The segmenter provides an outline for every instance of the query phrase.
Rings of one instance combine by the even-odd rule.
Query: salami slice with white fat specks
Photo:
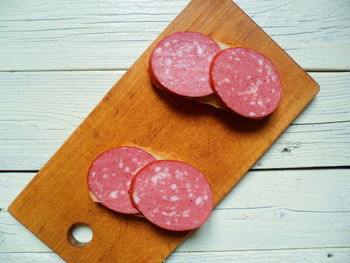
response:
[[[220,51],[219,45],[212,39],[202,34],[194,32],[177,32],[166,37],[156,46],[150,58],[149,65],[150,77],[155,84],[173,93],[184,96],[191,97],[199,97],[212,94],[213,90],[210,85],[209,76],[209,69],[212,59],[216,53]]]
[[[213,199],[210,187],[203,174],[190,165],[178,161],[160,160],[151,163],[142,168],[134,177],[130,190],[133,201],[138,209],[149,221],[162,228],[175,231],[182,231],[194,229],[202,225],[208,218],[213,208]]]
[[[132,206],[128,191],[129,191],[131,180],[138,170],[156,159],[152,155],[142,150],[135,147],[120,147],[107,151],[103,153],[95,159],[90,168],[88,174],[88,186],[90,191],[93,195],[94,199],[110,209],[120,213],[133,214],[139,213],[139,211]]]
[[[214,58],[211,65],[211,80],[216,93],[228,108],[241,115],[250,118],[260,118],[271,114],[279,104],[281,96],[281,83],[279,75],[276,68],[270,60],[260,53],[250,49],[238,47],[240,48],[228,48],[218,53]]]

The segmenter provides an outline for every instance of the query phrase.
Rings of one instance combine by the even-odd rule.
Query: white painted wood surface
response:
[[[51,1],[39,0],[35,1],[17,0],[9,1],[5,0],[0,2],[0,54],[0,70],[94,69],[119,68],[125,69],[133,62],[183,8],[190,1],[186,0],[172,0],[168,1],[158,0],[120,0],[108,1],[104,0],[88,1],[81,0],[69,1]],[[294,1],[272,0],[259,1],[249,0],[238,0],[237,3],[300,64],[307,69],[325,69],[329,70],[350,69],[350,2],[342,0],[316,0],[308,1],[298,0]]]
[[[311,74],[321,86],[321,91],[307,109],[295,121],[238,185],[215,210],[211,219],[178,249],[166,262],[342,262],[350,262],[350,107],[348,102],[350,98],[350,2],[342,0],[323,0],[297,1],[268,0],[262,1],[240,0],[236,2],[302,66],[307,70],[318,71]],[[5,0],[0,2],[0,220],[0,262],[63,262],[60,258],[7,213],[7,207],[34,175],[42,166],[121,75],[186,4],[189,0],[151,0],[45,1]]]

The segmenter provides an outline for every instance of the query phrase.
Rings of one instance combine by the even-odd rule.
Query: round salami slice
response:
[[[156,160],[152,155],[142,150],[135,147],[120,147],[107,151],[103,153],[95,159],[90,168],[88,174],[88,186],[95,199],[103,205],[117,212],[129,214],[136,214],[140,212],[132,206],[129,194],[128,193],[130,186],[131,180],[138,171],[147,164],[155,160]]]
[[[169,91],[182,96],[193,97],[199,97],[209,95],[213,93],[209,79],[209,70],[212,59],[216,53],[220,51],[219,45],[212,39],[202,34],[194,32],[178,32],[168,36],[158,43],[151,56],[149,61],[150,71],[152,81],[156,84]]]
[[[182,231],[194,229],[202,225],[208,218],[213,208],[213,199],[210,187],[203,174],[191,166],[182,162],[165,160],[159,160],[151,163],[142,168],[134,177],[130,191],[134,203],[138,209],[149,221],[162,228],[175,231]]]
[[[251,49],[238,47],[240,48],[229,48],[222,51],[216,55],[211,64],[211,80],[216,93],[228,108],[241,115],[250,118],[260,118],[269,115],[275,110],[279,103],[281,96],[281,83],[279,75],[276,68],[270,60],[263,55]]]

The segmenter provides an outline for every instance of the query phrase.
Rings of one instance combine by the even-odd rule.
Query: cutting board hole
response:
[[[93,232],[90,226],[84,223],[77,223],[72,225],[68,231],[68,235],[67,236],[70,243],[75,246],[80,247],[86,246],[92,239],[93,237]]]

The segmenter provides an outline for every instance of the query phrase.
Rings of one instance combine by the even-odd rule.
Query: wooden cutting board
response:
[[[212,188],[216,204],[223,198],[307,105],[319,90],[318,84],[305,72],[260,28],[238,7],[229,0],[192,0],[187,6],[112,88],[90,114],[10,206],[9,212],[65,260],[71,262],[161,262],[188,236],[189,232],[173,232],[159,229],[141,218],[114,213],[92,202],[89,195],[86,180],[87,172],[90,164],[98,154],[110,148],[132,144],[147,148],[161,155],[169,155],[193,165],[204,173]],[[170,94],[152,87],[147,72],[147,65],[149,56],[156,43],[169,34],[178,31],[195,31],[203,33],[226,45],[240,45],[254,49],[266,55],[276,65],[281,76],[283,91],[281,104],[271,116],[262,120],[248,120],[216,108]],[[70,227],[77,222],[82,222],[91,226],[94,235],[92,241],[83,247],[75,246],[68,241],[67,234]]]

